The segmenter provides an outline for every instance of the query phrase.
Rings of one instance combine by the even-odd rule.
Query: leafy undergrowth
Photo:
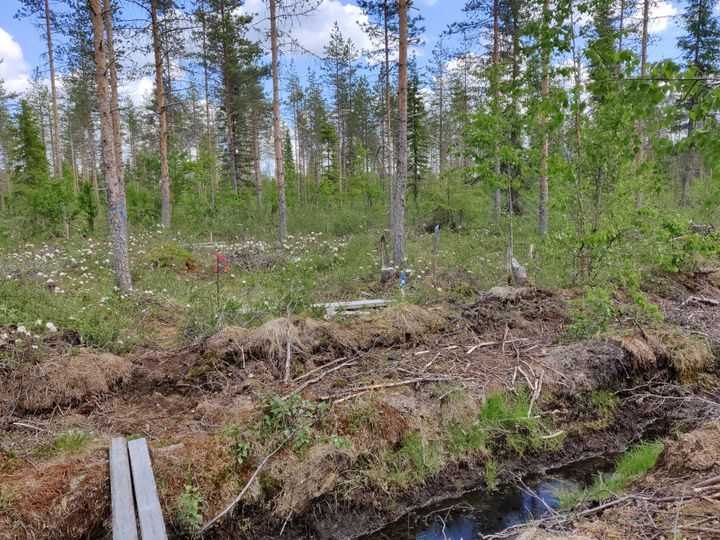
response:
[[[444,418],[435,416],[436,426],[432,421],[426,422],[422,427],[407,433],[396,448],[385,452],[376,463],[366,471],[367,476],[384,489],[402,489],[422,482],[451,463],[479,458],[484,459],[484,474],[487,486],[492,487],[498,474],[499,465],[496,459],[513,455],[522,455],[531,451],[556,447],[562,442],[562,436],[553,434],[549,421],[531,412],[531,394],[526,385],[520,385],[513,390],[489,394],[479,409],[468,415],[468,409],[472,409],[468,396],[459,391],[454,401],[468,400],[464,406],[455,408],[455,414]]]
[[[633,447],[617,461],[614,472],[608,474],[599,473],[590,486],[580,489],[560,489],[556,494],[563,509],[568,510],[583,504],[602,501],[620,495],[631,481],[643,475],[654,466],[664,447],[664,443],[659,441],[641,443]]]

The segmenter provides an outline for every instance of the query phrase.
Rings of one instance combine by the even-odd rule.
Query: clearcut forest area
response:
[[[141,538],[380,540],[720,539],[720,1],[705,0],[7,0],[0,20],[0,539]],[[148,535],[150,521],[166,532]]]

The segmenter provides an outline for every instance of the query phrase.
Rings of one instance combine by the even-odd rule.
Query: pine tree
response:
[[[436,170],[440,176],[446,164],[447,150],[447,132],[448,128],[446,118],[448,98],[448,67],[449,54],[445,42],[446,36],[441,35],[433,49],[429,67],[432,93],[430,114],[434,125],[437,161]]]
[[[159,120],[159,148],[160,170],[161,206],[161,225],[166,228],[170,226],[171,213],[170,198],[170,177],[168,155],[168,140],[167,109],[165,105],[165,84],[163,78],[163,63],[161,47],[161,39],[159,17],[159,0],[150,0],[151,27],[153,43],[156,101]]]
[[[100,0],[89,0],[90,15],[93,31],[94,56],[96,68],[96,92],[100,110],[102,145],[102,159],[107,187],[108,219],[112,250],[112,263],[115,273],[117,286],[124,292],[133,289],[129,263],[127,211],[125,204],[125,186],[120,180],[117,169],[112,118],[112,99],[106,73],[108,68],[104,44],[106,30]]]
[[[396,179],[393,202],[392,220],[393,250],[393,263],[398,267],[404,263],[405,256],[404,245],[405,232],[404,228],[407,184],[408,176],[408,73],[408,12],[410,5],[410,0],[399,0],[399,48],[398,71],[398,142]]]

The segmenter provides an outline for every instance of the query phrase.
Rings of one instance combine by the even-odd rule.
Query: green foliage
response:
[[[477,423],[472,423],[471,425],[453,424],[448,427],[446,446],[451,455],[457,458],[465,458],[479,453],[483,453],[487,452],[486,444],[488,440],[488,435]]]
[[[543,426],[539,418],[527,415],[530,408],[530,392],[526,386],[520,386],[515,394],[508,392],[492,394],[488,396],[477,417],[477,428],[486,434],[490,448],[499,451],[510,451],[521,454],[529,450],[542,447],[546,442],[541,438]]]
[[[489,459],[484,463],[483,472],[483,477],[485,481],[487,488],[489,492],[495,491],[497,485],[496,483],[500,468],[499,463],[495,460]]]
[[[657,305],[649,301],[639,288],[639,283],[632,272],[627,272],[625,276],[624,290],[628,294],[630,302],[620,303],[615,301],[614,297],[616,293],[614,286],[596,287],[587,287],[583,296],[571,302],[573,321],[566,329],[566,339],[572,340],[589,338],[608,331],[615,320],[625,317],[630,318],[642,324],[655,325],[663,321],[663,314]]]
[[[349,423],[345,431],[350,435],[354,434],[365,425],[371,424],[380,414],[377,408],[370,403],[363,403],[359,404],[352,404],[346,409],[345,413]]]
[[[591,287],[585,290],[584,296],[572,302],[573,312],[573,322],[568,326],[567,331],[568,336],[574,339],[584,339],[607,331],[618,313],[613,298],[613,289],[598,287]]]
[[[197,488],[190,483],[185,483],[183,492],[178,499],[176,506],[176,513],[179,523],[187,530],[191,532],[197,530],[202,524],[202,507],[204,499]]]
[[[337,448],[341,450],[350,451],[351,445],[349,438],[345,436],[340,436],[336,434],[332,434],[329,439],[330,443]]]
[[[423,481],[431,474],[438,471],[443,463],[440,441],[426,441],[419,432],[414,432],[404,436],[398,450],[385,454],[384,461],[384,470],[390,483],[401,487]]]
[[[592,404],[598,411],[601,416],[605,416],[617,408],[620,402],[620,398],[616,394],[609,390],[602,389],[593,391],[590,397],[590,400]]]
[[[262,407],[265,415],[256,427],[261,439],[280,432],[287,438],[294,433],[293,440],[293,447],[297,450],[311,440],[311,428],[316,419],[317,415],[327,409],[324,404],[319,405],[309,400],[303,399],[300,394],[294,394],[286,399],[276,395],[267,397],[263,400]]]
[[[106,289],[81,291],[76,294],[58,294],[47,288],[45,279],[41,278],[30,283],[23,283],[13,280],[0,279],[0,296],[4,299],[0,306],[0,326],[22,324],[29,325],[37,319],[53,322],[58,329],[76,332],[81,343],[116,352],[126,352],[147,339],[148,330],[138,315],[144,309],[148,312],[142,301],[137,299],[130,300],[112,296],[112,278],[104,275]]]
[[[236,440],[234,447],[234,454],[238,465],[242,465],[248,457],[250,450],[250,444],[246,442],[241,440]]]
[[[150,246],[144,259],[155,268],[169,268],[177,271],[186,270],[196,270],[199,266],[199,262],[196,256],[192,252],[175,242],[171,241],[165,241]]]
[[[657,459],[664,447],[663,442],[654,442],[652,443],[640,443],[623,455],[616,464],[614,473],[608,474],[599,473],[591,485],[582,489],[564,489],[558,490],[557,495],[562,508],[569,509],[584,503],[604,500],[619,495],[631,480],[644,474],[655,465]]]
[[[89,446],[92,441],[92,437],[88,434],[80,431],[68,431],[56,437],[50,445],[40,447],[36,452],[38,457],[47,458],[53,457],[62,454],[76,454],[81,452]]]
[[[21,100],[19,113],[17,119],[16,137],[17,145],[14,151],[14,158],[17,164],[14,173],[15,181],[22,184],[41,186],[49,180],[49,168],[45,146],[41,140],[34,113],[27,100]]]
[[[91,182],[87,181],[82,181],[80,187],[78,201],[79,210],[85,223],[84,232],[87,235],[93,235],[95,232],[95,221],[99,213],[98,205],[93,192],[93,188]]]

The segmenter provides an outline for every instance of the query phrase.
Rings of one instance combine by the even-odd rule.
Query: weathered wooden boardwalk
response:
[[[167,535],[158,496],[146,440],[144,438],[128,441],[123,437],[116,437],[111,440],[109,452],[112,514],[112,536],[114,540],[167,540]],[[138,536],[138,520],[140,533]]]
[[[332,317],[339,313],[354,314],[366,314],[366,309],[376,309],[386,307],[389,303],[389,301],[382,299],[371,299],[367,300],[345,301],[327,303],[313,304],[312,308],[324,309],[326,314],[326,318]]]

